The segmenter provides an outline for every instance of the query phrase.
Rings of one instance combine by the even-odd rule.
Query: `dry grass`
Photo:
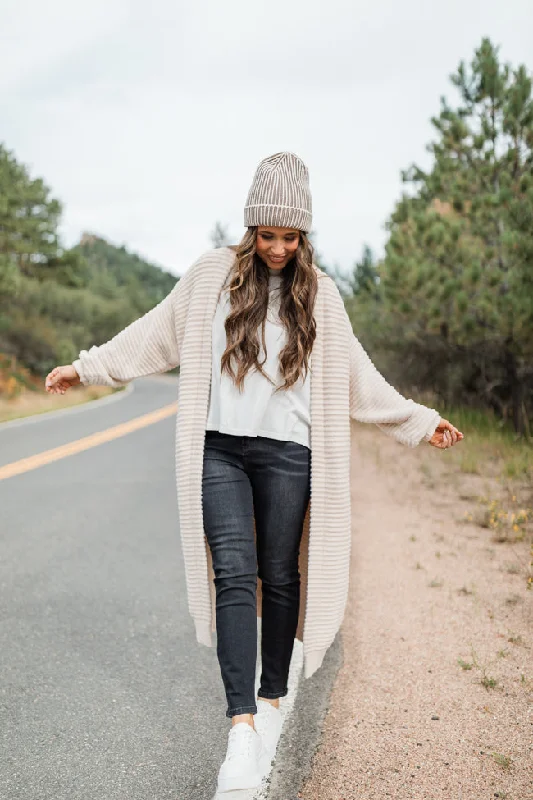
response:
[[[95,400],[119,390],[104,386],[94,386],[84,387],[73,387],[64,395],[49,394],[44,392],[25,390],[15,398],[10,399],[0,396],[0,423],[15,419],[48,412],[77,405]]]
[[[504,479],[528,480],[533,486],[533,442],[517,437],[509,424],[497,419],[492,413],[474,410],[454,408],[442,410],[442,415],[449,420],[464,433],[465,437],[458,448],[452,448],[449,453],[450,459],[456,468],[466,474],[477,474]]]
[[[516,436],[509,424],[505,424],[489,413],[467,409],[441,409],[441,414],[459,428],[464,434],[464,440],[444,454],[448,469],[441,475],[459,477],[459,484],[455,486],[459,499],[470,502],[470,507],[457,522],[469,524],[487,530],[491,535],[491,542],[497,545],[522,545],[521,556],[508,571],[510,575],[521,574],[525,577],[527,588],[533,588],[533,442]],[[425,459],[420,467],[426,483],[429,468]],[[524,545],[528,555],[524,556]]]

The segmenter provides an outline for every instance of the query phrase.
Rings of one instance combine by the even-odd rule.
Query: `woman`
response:
[[[280,698],[287,694],[287,680],[295,635],[303,641],[305,678],[317,670],[342,621],[347,596],[351,528],[349,463],[351,419],[373,423],[401,443],[414,447],[423,439],[442,450],[462,439],[462,434],[435,411],[402,396],[380,375],[355,336],[335,282],[313,264],[313,249],[307,236],[311,226],[311,200],[307,167],[294,153],[281,152],[264,159],[256,170],[243,215],[247,231],[238,246],[207,251],[195,262],[160,304],[102,346],[83,351],[72,365],[57,367],[45,378],[47,391],[63,393],[75,383],[120,386],[135,378],[180,366],[176,428],[176,478],[189,607],[200,643],[212,646],[211,631],[217,630],[217,653],[227,700],[226,715],[232,719],[227,753],[218,775],[218,791],[257,787],[274,754],[281,728]],[[254,693],[258,614],[261,618],[261,680],[257,700]]]

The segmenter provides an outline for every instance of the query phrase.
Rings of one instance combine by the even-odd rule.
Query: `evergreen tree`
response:
[[[533,267],[531,235],[533,228],[533,108],[531,79],[523,65],[515,70],[499,61],[497,48],[485,38],[468,68],[463,61],[451,79],[461,98],[455,110],[442,98],[440,115],[432,120],[438,138],[427,147],[435,158],[429,172],[414,165],[402,175],[413,191],[400,200],[389,222],[390,237],[380,275],[385,306],[382,322],[391,342],[405,342],[411,353],[426,354],[424,382],[432,384],[449,402],[469,396],[491,405],[512,418],[517,432],[526,433],[531,409],[531,365],[533,358]]]
[[[336,264],[334,268],[330,270],[325,270],[335,281],[339,289],[345,300],[352,299],[357,296],[373,291],[379,280],[378,275],[377,266],[371,249],[368,245],[364,245],[360,260],[356,261],[352,268],[351,272],[347,274]]]
[[[57,228],[61,210],[61,206],[58,200],[51,198],[49,189],[40,178],[32,179],[24,166],[17,162],[13,154],[0,143],[0,271],[3,276],[16,267],[21,274],[35,276],[44,268],[49,260],[57,257],[59,248],[58,243]]]

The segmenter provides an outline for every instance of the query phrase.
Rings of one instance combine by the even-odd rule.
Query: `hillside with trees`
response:
[[[0,144],[0,352],[5,374],[8,363],[12,372],[26,376],[28,370],[37,376],[44,376],[55,364],[72,362],[82,348],[105,341],[161,300],[175,285],[177,277],[131,253],[124,247],[117,247],[92,234],[84,233],[79,244],[71,249],[63,249],[57,233],[62,207],[41,178],[32,178],[25,166],[19,163],[13,154]]]

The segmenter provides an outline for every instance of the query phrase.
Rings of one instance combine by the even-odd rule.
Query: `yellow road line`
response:
[[[0,467],[0,480],[9,478],[37,468],[55,461],[91,448],[138,430],[175,414],[177,409],[177,402],[129,421],[58,447],[11,463]]]

